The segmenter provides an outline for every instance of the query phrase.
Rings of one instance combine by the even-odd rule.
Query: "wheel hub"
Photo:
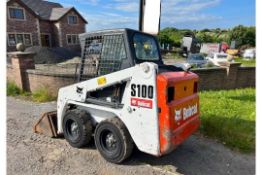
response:
[[[117,141],[115,137],[112,133],[109,133],[106,137],[106,145],[110,148],[115,148],[116,147],[116,143]]]
[[[78,136],[79,132],[79,130],[78,126],[76,122],[73,122],[71,125],[70,130],[73,136]]]

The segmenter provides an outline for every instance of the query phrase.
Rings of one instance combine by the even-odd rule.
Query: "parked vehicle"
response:
[[[181,48],[183,51],[183,56],[188,56],[189,53],[199,53],[200,49],[200,44],[199,42],[193,33],[186,33],[182,39],[181,42]]]
[[[246,58],[252,59],[255,58],[256,54],[254,47],[253,49],[246,49],[243,54],[243,57]]]
[[[227,54],[233,56],[237,56],[239,54],[239,50],[237,49],[228,49],[226,52]]]
[[[204,54],[208,54],[213,53],[220,52],[220,44],[218,43],[202,43],[201,46],[200,53]]]
[[[204,54],[217,53],[222,52],[226,53],[229,48],[228,44],[224,42],[220,42],[222,43],[202,43],[201,46],[200,53]]]
[[[196,67],[199,68],[204,67],[208,64],[212,64],[212,62],[208,60],[201,54],[190,54],[187,59],[187,63],[189,63],[192,67]]]
[[[207,58],[209,60],[215,65],[218,66],[224,66],[228,64],[229,63],[228,58],[228,54],[224,53],[210,53]]]

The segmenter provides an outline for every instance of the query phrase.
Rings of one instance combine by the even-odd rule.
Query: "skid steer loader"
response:
[[[88,144],[93,136],[95,141],[96,146],[102,156],[107,160],[114,163],[120,163],[130,156],[135,145],[141,151],[156,156],[164,155],[169,153],[173,150],[195,131],[197,130],[200,124],[199,116],[198,77],[196,74],[178,67],[163,64],[157,40],[154,36],[130,29],[119,29],[115,30],[107,30],[83,34],[80,35],[82,51],[82,59],[79,71],[78,83],[63,87],[59,90],[57,102],[57,114],[55,111],[44,114],[34,127],[34,132],[45,134],[52,137],[56,137],[62,134],[71,146],[79,148]]]

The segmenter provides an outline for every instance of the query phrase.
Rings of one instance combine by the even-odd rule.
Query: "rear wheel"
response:
[[[77,110],[73,110],[66,113],[63,120],[63,126],[64,136],[71,146],[78,148],[82,147],[86,145],[90,142],[92,135],[92,127],[91,118],[89,114],[88,114],[84,111]]]
[[[117,118],[112,118],[101,122],[97,127],[95,131],[95,140],[96,146],[102,156],[108,161],[114,163],[121,163],[131,155],[134,145],[130,135],[127,129],[121,121]]]

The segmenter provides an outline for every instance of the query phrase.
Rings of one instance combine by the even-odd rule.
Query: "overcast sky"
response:
[[[255,26],[255,0],[162,0],[161,28],[170,27],[174,27],[182,29],[186,28],[191,29],[216,28],[230,28],[240,24],[248,26]],[[85,17],[89,24],[87,26],[87,31],[102,29],[117,28],[129,28],[138,29],[138,22],[139,0],[130,1],[132,0],[48,0],[61,3],[65,7],[73,6]]]

